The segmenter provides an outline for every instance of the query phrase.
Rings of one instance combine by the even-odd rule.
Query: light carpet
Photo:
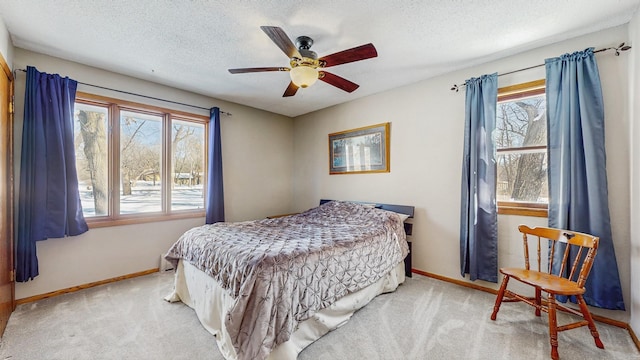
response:
[[[356,313],[348,323],[307,347],[299,356],[299,360],[376,359],[393,360],[416,359],[548,359],[550,350],[546,317],[535,318],[532,307],[523,304],[503,304],[495,322],[489,319],[495,297],[490,294],[414,274],[393,293],[380,295],[367,306]],[[193,310],[181,303],[169,303],[161,299],[172,290],[173,272],[153,274],[96,287],[19,306],[12,315],[0,344],[0,359],[20,360],[61,359],[199,359],[223,360],[213,337],[200,324]],[[587,327],[559,334],[559,352],[562,360],[581,359],[640,360],[640,354],[626,330],[601,323],[596,324],[606,349],[597,349]],[[560,321],[567,321],[567,315],[560,315]]]

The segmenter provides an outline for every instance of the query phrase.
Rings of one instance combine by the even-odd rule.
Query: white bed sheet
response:
[[[174,291],[164,299],[171,302],[181,301],[188,306],[194,309],[201,323],[209,332],[215,336],[218,347],[225,359],[230,360],[237,360],[237,355],[224,326],[224,316],[231,307],[234,300],[212,278],[189,263],[180,260],[176,270]],[[394,291],[405,279],[404,262],[401,262],[388,274],[370,286],[348,295],[340,299],[328,308],[323,309],[310,318],[300,323],[287,342],[281,344],[272,351],[268,360],[295,360],[300,352],[306,347],[327,333],[346,323],[355,312],[370,302],[373,298],[382,293]]]

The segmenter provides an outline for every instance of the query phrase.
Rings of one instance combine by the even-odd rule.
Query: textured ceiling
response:
[[[325,0],[321,1],[263,0],[209,1],[201,0],[32,0],[28,1],[4,0],[0,2],[0,13],[9,31],[14,46],[33,51],[289,116],[299,115],[425,79],[454,70],[489,61],[547,44],[628,22],[639,5],[640,0],[422,0],[418,1],[402,0]],[[231,75],[226,69],[246,67],[288,66],[288,58],[260,29],[261,25],[280,26],[292,40],[303,34],[314,39],[313,50],[322,56],[371,42],[378,50],[377,58],[332,67],[329,71],[361,85],[354,93],[346,93],[321,81],[291,97],[283,99],[282,95],[289,82],[288,72],[272,72]]]

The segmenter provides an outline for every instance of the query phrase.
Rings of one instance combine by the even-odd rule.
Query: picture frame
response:
[[[329,172],[331,175],[338,174],[348,174],[377,173],[390,172],[390,154],[389,137],[390,123],[386,123],[378,124],[344,131],[333,133],[328,135],[329,147]]]

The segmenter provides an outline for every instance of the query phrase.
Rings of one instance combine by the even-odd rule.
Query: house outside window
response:
[[[547,134],[545,84],[544,80],[531,82],[498,89],[498,97],[495,138],[496,144],[497,177],[496,192],[499,214],[509,214],[546,217],[548,208],[547,159]]]
[[[206,147],[205,140],[209,118],[203,116],[88,94],[79,92],[76,99],[74,133],[79,187],[84,216],[91,227],[106,226],[180,218],[204,216]]]

